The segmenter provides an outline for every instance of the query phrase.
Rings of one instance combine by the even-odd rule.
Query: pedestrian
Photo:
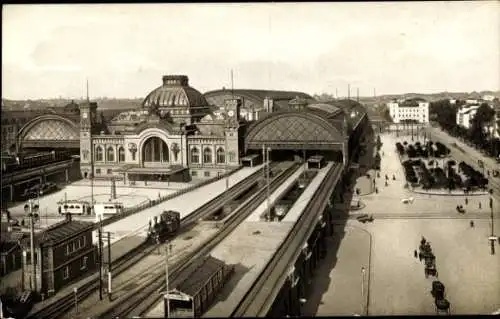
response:
[[[418,255],[419,261],[422,261],[422,253],[419,253]]]
[[[474,222],[472,221],[470,221],[470,227],[473,228],[474,226]]]
[[[482,208],[481,203],[480,201],[479,203],[479,209],[481,209]]]
[[[467,206],[468,202],[468,198],[465,198],[465,203]]]
[[[388,186],[388,183],[389,182],[385,181],[385,186]]]
[[[414,257],[417,258],[418,256],[417,250],[414,250]]]

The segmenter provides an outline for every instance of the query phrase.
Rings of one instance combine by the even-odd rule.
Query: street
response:
[[[416,194],[404,188],[404,174],[394,146],[396,141],[411,140],[409,136],[396,138],[395,134],[385,134],[381,136],[383,145],[380,153],[384,152],[381,164],[381,178],[375,179],[380,193],[361,196],[360,200],[366,205],[363,209],[351,212],[354,214],[373,214],[374,222],[363,224],[354,220],[349,220],[348,224],[367,230],[372,236],[372,257],[370,273],[368,314],[380,316],[391,315],[436,315],[434,301],[430,293],[433,277],[424,278],[424,264],[412,255],[418,247],[421,236],[427,238],[436,256],[436,262],[439,278],[446,287],[446,298],[451,302],[451,314],[490,314],[500,307],[500,253],[491,255],[488,239],[491,231],[491,220],[487,218],[474,218],[474,229],[469,226],[470,219],[439,218],[443,211],[453,211],[458,203],[464,204],[465,196],[453,196]],[[340,244],[336,263],[327,262],[334,257],[327,255],[325,265],[331,264],[330,268],[322,266],[316,275],[314,285],[325,286],[323,278],[330,277],[329,289],[315,287],[312,299],[317,298],[324,303],[318,306],[317,315],[325,315],[346,314],[362,307],[353,305],[354,287],[359,287],[360,275],[358,271],[363,262],[353,257],[345,258],[345,250],[367,250],[367,241],[358,239],[354,244],[352,237],[346,235]],[[489,208],[484,206],[479,210],[478,201],[487,202],[488,195],[469,196],[469,207],[476,217],[483,213],[489,216]],[[415,197],[413,204],[402,204],[401,198]],[[431,219],[415,217],[420,213],[439,217]],[[494,218],[495,229],[500,229],[500,219]],[[386,173],[391,177],[386,187],[384,177]],[[397,215],[399,219],[387,219],[391,214]],[[377,214],[383,215],[385,219],[377,219]],[[368,183],[362,183],[354,187],[361,187]],[[346,234],[350,234],[349,225],[346,229]],[[349,273],[340,270],[351,268]],[[400,218],[407,213],[409,218]],[[391,180],[394,173],[396,181]]]

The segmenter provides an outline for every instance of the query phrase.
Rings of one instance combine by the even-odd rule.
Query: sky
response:
[[[234,75],[234,88],[292,90],[315,94],[328,93],[346,97],[349,83],[354,94],[358,87],[361,96],[384,94],[450,92],[465,92],[500,89],[500,1],[480,1],[476,2],[377,2],[339,3],[172,4],[3,5],[2,12],[2,98],[15,99],[62,98],[78,98],[85,95],[85,84],[88,77],[90,97],[111,97],[124,98],[143,97],[161,84],[161,77],[166,74],[189,75],[190,85],[202,92],[231,87],[231,69]]]

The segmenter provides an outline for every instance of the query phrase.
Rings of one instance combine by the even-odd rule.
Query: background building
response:
[[[209,104],[218,107],[220,111],[224,109],[224,101],[234,98],[240,99],[242,103],[239,116],[247,121],[254,121],[258,120],[269,113],[288,109],[291,107],[290,103],[294,100],[304,100],[304,103],[314,101],[312,97],[306,93],[291,91],[256,90],[244,89],[239,89],[231,90],[224,89],[206,92],[204,95]]]
[[[472,123],[473,122],[471,122],[476,113],[479,108],[479,107],[478,103],[473,105],[465,105],[461,107],[457,110],[456,119],[456,124],[460,126],[469,129]]]
[[[429,123],[429,103],[423,99],[419,98],[415,98],[402,101],[393,101],[386,104],[389,109],[390,115],[394,123],[412,122],[425,123]]]

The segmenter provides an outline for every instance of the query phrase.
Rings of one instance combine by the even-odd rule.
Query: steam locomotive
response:
[[[176,211],[169,210],[162,213],[159,218],[156,215],[154,218],[149,224],[148,234],[148,238],[155,243],[161,243],[173,235],[177,233],[180,227],[180,213]]]

